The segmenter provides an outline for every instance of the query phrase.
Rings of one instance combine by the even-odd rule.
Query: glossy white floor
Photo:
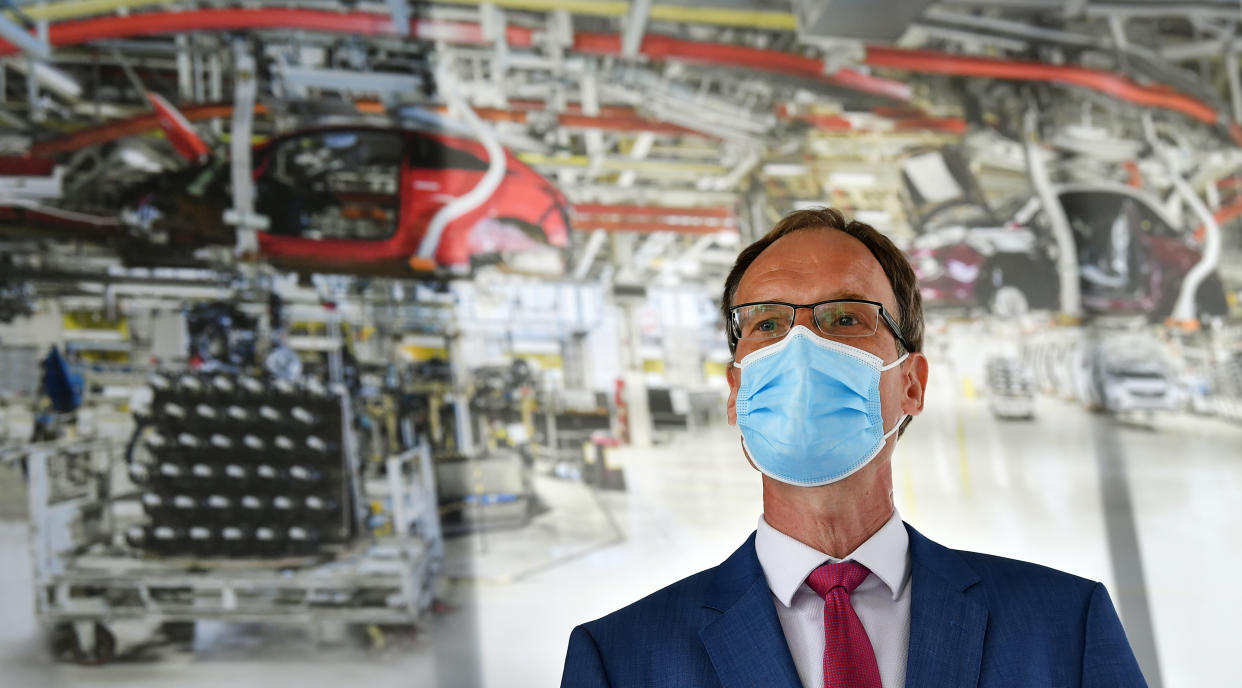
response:
[[[227,686],[231,688],[295,686],[549,686],[558,683],[566,640],[572,625],[609,612],[665,584],[722,560],[749,534],[760,511],[759,477],[739,454],[735,431],[723,425],[651,450],[626,452],[629,492],[595,496],[579,484],[541,478],[538,489],[553,508],[525,529],[451,541],[448,594],[456,609],[432,620],[422,633],[377,652],[350,647],[315,648],[301,629],[276,630],[215,625],[201,629],[194,653],[165,653],[158,659],[89,668],[51,664],[43,651],[32,612],[24,523],[0,522],[0,686]],[[1041,397],[1035,422],[993,420],[982,400],[963,398],[960,382],[948,367],[934,367],[928,410],[901,441],[895,463],[895,493],[902,515],[925,534],[947,545],[1033,560],[1106,582],[1128,626],[1152,624],[1159,671],[1165,686],[1235,685],[1236,614],[1242,607],[1242,557],[1233,545],[1242,541],[1242,427],[1185,415],[1157,419],[1154,429],[1123,424],[1059,400]],[[1118,485],[1101,484],[1101,474],[1123,482],[1131,497],[1145,591],[1132,589],[1136,571],[1114,571],[1115,549],[1127,545],[1108,530],[1131,523],[1126,513],[1104,517],[1104,495],[1116,495]],[[1097,454],[1109,446],[1120,472],[1101,473]],[[1150,611],[1127,609],[1127,599],[1147,600]]]

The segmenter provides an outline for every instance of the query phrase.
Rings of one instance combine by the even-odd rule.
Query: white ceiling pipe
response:
[[[0,15],[0,37],[10,43],[29,56],[39,59],[50,59],[52,54],[51,47],[45,37],[32,36],[21,26],[9,20],[6,16]]]
[[[729,173],[714,180],[710,180],[708,187],[713,190],[724,190],[733,189],[753,168],[759,164],[761,157],[758,150],[751,149],[743,158]]]
[[[707,234],[697,238],[692,245],[677,258],[666,261],[661,267],[661,274],[669,274],[679,271],[690,275],[693,270],[687,266],[697,266],[706,250],[715,244],[720,237],[719,234]]]
[[[654,134],[650,132],[641,132],[636,138],[629,154],[629,158],[637,160],[645,159],[651,151],[655,138]],[[617,183],[619,187],[628,188],[633,186],[637,178],[637,173],[633,170],[626,170],[621,175]]]
[[[1196,319],[1195,300],[1199,286],[1216,269],[1221,253],[1220,227],[1213,214],[1181,174],[1175,157],[1171,150],[1158,139],[1150,112],[1143,114],[1143,128],[1147,139],[1166,167],[1169,178],[1176,192],[1191,209],[1203,224],[1205,229],[1204,249],[1201,259],[1189,270],[1184,278],[1171,315],[1174,320],[1188,322]]]
[[[1242,122],[1242,79],[1239,74],[1238,52],[1231,50],[1222,57],[1225,62],[1230,101],[1235,122]]]
[[[602,159],[606,151],[603,134],[599,129],[590,129],[584,132],[584,138],[586,150],[590,163],[587,173],[587,178],[594,178],[602,169]],[[582,113],[587,116],[597,117],[600,112],[597,80],[594,73],[583,74],[580,80],[580,92]]]
[[[461,95],[456,79],[446,66],[439,70],[437,77],[438,86],[450,105],[450,112],[456,112],[462,116],[483,145],[488,155],[488,168],[479,182],[473,189],[442,207],[433,217],[419,246],[418,257],[434,259],[443,231],[449,223],[477,208],[489,199],[498,187],[506,171],[505,151],[491,128],[485,125]]]
[[[652,4],[651,0],[634,0],[631,4],[629,13],[625,21],[625,26],[622,41],[622,55],[629,58],[637,57],[646,29],[649,14]]]
[[[41,86],[67,100],[78,100],[82,93],[82,87],[70,76],[65,72],[44,62],[31,61],[27,60],[12,59],[6,61],[6,65],[23,74],[27,74],[32,63],[35,78]]]
[[[1028,171],[1032,184],[1039,198],[1058,248],[1057,267],[1060,290],[1060,302],[1061,312],[1076,319],[1082,315],[1076,243],[1066,215],[1052,186],[1037,139],[1036,131],[1038,114],[1032,106],[1025,114],[1025,146]]]
[[[608,235],[602,230],[594,230],[589,237],[587,244],[581,257],[575,267],[573,274],[574,280],[583,280],[586,276],[595,260]]]

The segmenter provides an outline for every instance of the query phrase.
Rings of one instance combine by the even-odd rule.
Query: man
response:
[[[923,316],[916,278],[905,256],[883,235],[830,209],[796,211],[741,253],[726,282],[722,306],[735,356],[729,375],[728,418],[741,428],[743,453],[762,475],[764,511],[755,533],[724,563],[676,583],[610,615],[573,629],[563,676],[563,687],[679,686],[861,688],[1001,686],[1142,686],[1146,685],[1103,585],[1032,564],[944,548],[903,524],[892,503],[891,458],[899,432],[923,407],[929,365],[922,354]]]

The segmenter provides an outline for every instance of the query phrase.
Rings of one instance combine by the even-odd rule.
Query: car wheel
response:
[[[53,655],[58,659],[68,658],[84,666],[92,666],[109,663],[116,655],[116,639],[106,625],[95,621],[93,646],[83,647],[72,623],[57,624],[53,629],[51,638]]]
[[[1016,317],[1027,313],[1030,309],[1029,301],[1025,293],[1017,287],[1010,285],[1005,285],[998,288],[994,293],[991,300],[990,309],[993,314],[1003,317]]]

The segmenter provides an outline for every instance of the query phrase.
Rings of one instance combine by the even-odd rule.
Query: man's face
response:
[[[810,304],[830,299],[851,298],[882,302],[886,310],[896,318],[899,313],[891,286],[880,264],[861,241],[841,231],[829,229],[813,229],[794,232],[779,239],[761,253],[745,272],[738,286],[734,304],[761,301],[779,301],[797,304]],[[891,429],[904,414],[917,415],[922,410],[927,368],[923,354],[913,353],[904,363],[882,374],[880,383],[884,429]],[[903,353],[892,332],[882,323],[874,335],[847,339],[842,342],[877,355],[887,364]],[[736,401],[741,371],[731,365],[727,371],[730,390],[727,408],[729,424],[736,424]],[[734,359],[738,361],[764,345],[763,341],[745,340],[739,341]],[[795,322],[818,334],[810,309],[798,309]]]

